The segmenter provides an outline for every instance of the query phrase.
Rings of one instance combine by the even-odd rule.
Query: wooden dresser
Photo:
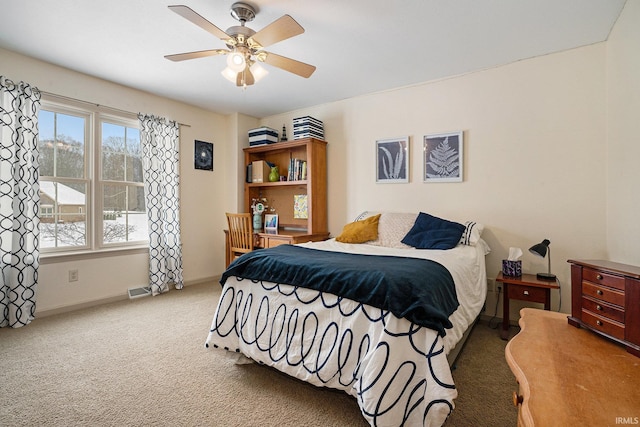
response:
[[[518,426],[612,426],[626,424],[636,425],[640,423],[640,359],[626,352],[624,348],[587,330],[573,327],[567,323],[566,314],[530,308],[520,310],[521,317],[519,321],[522,330],[506,345],[505,357],[519,385],[519,391],[514,394],[514,404],[519,405]]]
[[[640,267],[602,260],[568,260],[571,265],[572,303],[572,312],[568,320],[570,325],[586,328],[602,336],[624,345],[629,352],[640,357]]]

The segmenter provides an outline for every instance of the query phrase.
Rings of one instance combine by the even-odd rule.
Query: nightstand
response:
[[[521,276],[504,276],[501,271],[496,278],[496,282],[503,283],[504,292],[503,297],[503,321],[500,333],[501,339],[508,340],[510,322],[509,319],[509,300],[514,299],[544,304],[544,310],[550,310],[551,306],[550,299],[550,295],[551,289],[560,289],[556,281],[550,281],[538,280],[535,274],[524,274]]]

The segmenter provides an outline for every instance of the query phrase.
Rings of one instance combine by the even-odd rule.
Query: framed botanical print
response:
[[[423,182],[463,182],[463,131],[458,132],[428,135],[424,137],[423,150],[424,157]]]
[[[409,182],[409,136],[395,138],[376,140],[376,183],[405,183]]]

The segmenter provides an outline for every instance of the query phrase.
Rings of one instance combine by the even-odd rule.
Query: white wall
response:
[[[246,177],[246,171],[244,163],[244,155],[243,148],[248,147],[248,131],[259,126],[259,119],[238,113],[228,116],[229,140],[226,163],[233,167],[225,177],[225,187],[227,212],[241,212],[248,211],[244,209],[244,184]],[[235,174],[231,172],[231,170],[235,170]]]
[[[329,152],[329,229],[334,236],[362,210],[423,211],[457,221],[474,220],[485,224],[484,237],[493,251],[487,258],[488,276],[494,279],[510,246],[523,248],[523,271],[528,272],[546,271],[546,261],[531,255],[527,249],[544,238],[551,239],[552,269],[562,282],[563,311],[570,311],[569,258],[606,258],[606,208],[605,43],[596,45],[523,61],[489,70],[314,107],[264,119],[262,123],[280,130],[283,123],[291,126],[292,118],[308,114],[323,121]],[[425,134],[464,130],[464,183],[422,183],[422,139]],[[375,184],[375,139],[404,135],[411,137],[411,178],[409,184]],[[495,296],[488,297],[489,312],[493,313]],[[552,307],[558,307],[558,291],[552,294]],[[517,315],[518,304],[513,309]]]
[[[611,260],[640,266],[640,223],[639,219],[640,205],[640,167],[638,167],[640,154],[640,1],[627,1],[623,10],[607,42],[607,87],[608,91],[607,110],[607,150],[608,162],[607,185],[607,244]]]
[[[210,278],[221,273],[224,267],[224,241],[223,237],[226,188],[224,182],[229,170],[227,164],[228,119],[223,116],[198,108],[112,83],[14,53],[0,48],[0,73],[15,81],[23,80],[45,91],[135,113],[140,112],[161,116],[189,125],[181,127],[180,161],[181,181],[181,228],[182,234],[184,279],[187,284]],[[53,262],[42,257],[37,292],[37,309],[39,313],[75,305],[117,297],[124,297],[128,287],[148,285],[148,254],[135,254],[59,262]],[[195,139],[214,143],[214,172],[195,170],[193,164]],[[79,282],[68,283],[69,269],[79,269]]]
[[[527,248],[545,238],[551,239],[552,269],[562,281],[562,311],[570,311],[569,258],[603,258],[639,265],[639,222],[634,219],[640,206],[637,184],[640,180],[639,158],[640,46],[640,3],[628,1],[608,42],[523,61],[475,73],[321,105],[259,120],[238,114],[227,117],[56,67],[0,49],[0,73],[15,80],[24,80],[47,91],[134,112],[141,111],[162,115],[192,126],[182,129],[182,191],[181,195],[185,277],[188,282],[219,275],[224,267],[223,241],[224,211],[242,210],[243,152],[246,130],[261,124],[280,130],[285,123],[292,138],[292,118],[308,114],[324,121],[329,163],[329,229],[334,236],[362,210],[424,211],[457,221],[475,220],[487,226],[483,236],[493,249],[487,260],[489,278],[494,278],[511,245],[524,249],[523,268],[526,272],[545,271],[547,262],[528,253]],[[127,287],[146,283],[147,255],[139,255],[45,265],[41,268],[38,301],[39,311],[123,294]],[[422,183],[422,139],[425,134],[464,130],[465,144],[464,183]],[[408,184],[375,184],[375,139],[405,135],[411,138],[411,178]],[[193,138],[214,142],[214,173],[193,170]],[[67,284],[67,270],[78,267],[81,280],[74,285]],[[487,313],[492,314],[496,296],[488,295]],[[558,292],[552,293],[552,307],[558,307]],[[519,304],[513,304],[512,316],[517,315]]]

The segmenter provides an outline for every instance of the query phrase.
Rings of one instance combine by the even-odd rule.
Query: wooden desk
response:
[[[262,232],[254,233],[254,248],[257,249],[274,247],[283,244],[292,244],[303,243],[311,241],[322,241],[329,238],[329,233],[313,233],[311,234],[305,231],[295,231],[279,229],[277,233],[270,233]],[[224,230],[225,234],[225,268],[231,263],[231,256],[228,230]]]
[[[496,282],[500,282],[504,284],[503,305],[503,321],[500,333],[501,338],[505,340],[509,337],[510,316],[509,299],[515,299],[545,304],[544,305],[545,310],[550,310],[550,290],[559,288],[558,284],[554,281],[550,281],[538,280],[535,274],[523,274],[520,276],[504,276],[501,271],[496,278]]]
[[[568,324],[566,314],[528,308],[520,310],[521,317],[519,323],[522,329],[506,346],[505,357],[520,386],[519,392],[514,394],[514,404],[519,404],[518,426],[612,426],[626,424],[634,425],[640,423],[640,359],[626,352],[624,348],[590,331],[576,328]]]

